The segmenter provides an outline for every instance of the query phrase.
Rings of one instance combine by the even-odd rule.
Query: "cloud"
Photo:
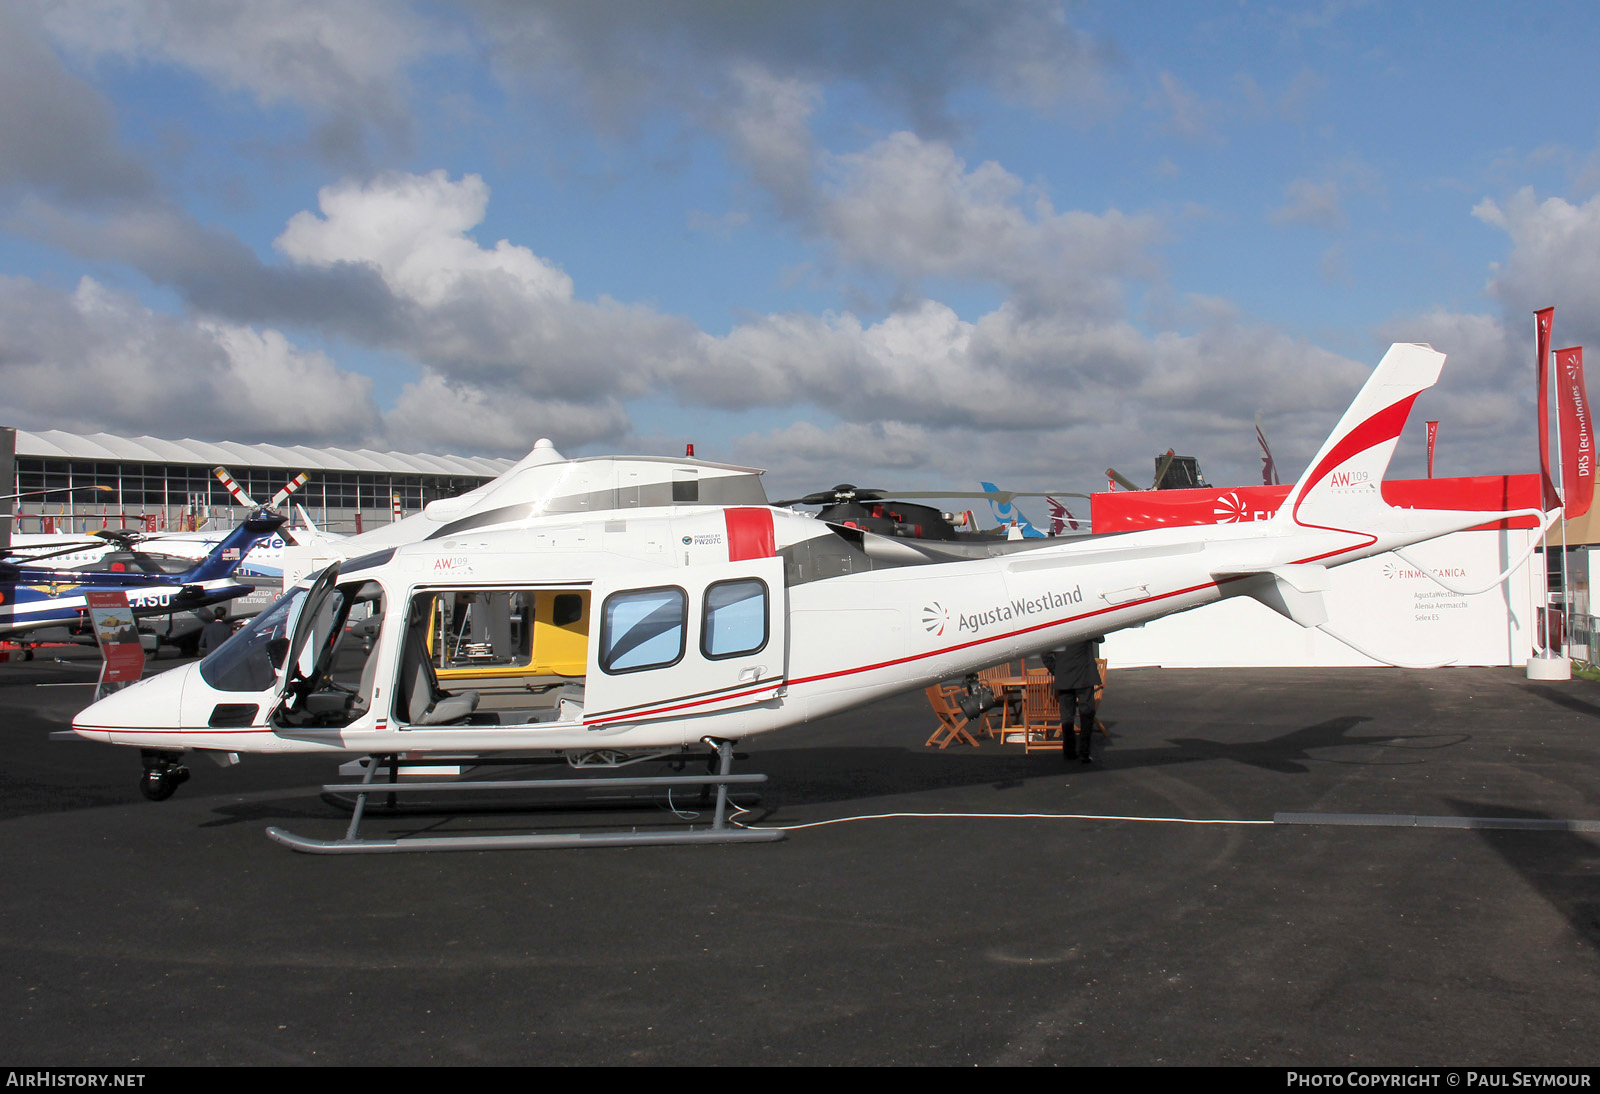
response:
[[[1301,177],[1293,180],[1285,186],[1286,204],[1268,212],[1267,219],[1277,226],[1305,225],[1331,232],[1343,232],[1348,228],[1350,220],[1344,204],[1356,195],[1382,197],[1383,189],[1377,170],[1356,159],[1347,159],[1328,168],[1319,179]]]
[[[1055,210],[1042,190],[1030,186],[991,160],[970,169],[948,144],[899,131],[859,152],[832,157],[818,214],[819,226],[841,261],[886,272],[907,281],[935,277],[982,281],[1005,286],[1025,303],[1084,313],[1114,313],[1121,310],[1124,277],[1153,275],[1158,268],[1147,252],[1163,230],[1154,216]]]
[[[1072,26],[1056,0],[1025,0],[1004,4],[954,0],[878,0],[870,5],[843,0],[792,0],[731,6],[721,0],[681,0],[672,4],[638,4],[628,0],[592,0],[583,4],[483,0],[471,5],[497,70],[510,82],[531,82],[560,95],[575,87],[597,117],[614,123],[667,106],[699,112],[721,95],[726,79],[743,80],[755,69],[777,82],[852,83],[905,111],[919,131],[940,132],[950,129],[949,97],[959,89],[978,84],[1040,109],[1074,107],[1095,113],[1109,109],[1114,97],[1109,88],[1110,55],[1106,48]]]
[[[513,246],[503,239],[487,251],[466,236],[486,215],[490,190],[479,175],[468,175],[453,183],[443,170],[420,176],[391,172],[364,184],[349,182],[323,188],[318,195],[319,216],[306,210],[295,214],[275,241],[274,247],[299,264],[330,267],[343,262],[371,264],[396,294],[423,307],[438,307],[455,293],[463,279],[484,274],[499,276],[528,297],[571,299],[572,280],[524,247]]]
[[[353,153],[348,143],[370,125],[397,139],[406,131],[406,68],[450,38],[406,6],[361,0],[325,3],[314,0],[255,0],[217,5],[206,0],[56,0],[44,8],[43,26],[64,49],[93,61],[109,57],[138,64],[174,64],[188,68],[224,90],[246,92],[266,107],[288,102],[311,108],[324,117],[326,133],[321,147],[339,159]]]
[[[616,399],[602,397],[598,402],[584,403],[530,397],[515,391],[491,390],[470,384],[453,383],[430,369],[417,381],[404,387],[395,407],[385,417],[390,442],[401,450],[444,451],[459,450],[486,451],[519,456],[531,449],[535,441],[545,436],[556,440],[559,448],[615,442],[627,432],[628,416]]]
[[[570,276],[523,245],[475,240],[492,195],[481,177],[392,173],[323,188],[316,208],[293,215],[276,241],[280,265],[239,259],[244,283],[365,288],[364,320],[311,325],[327,334],[362,332],[363,344],[403,354],[421,370],[379,420],[366,381],[239,319],[160,317],[118,297],[97,344],[111,345],[121,327],[130,343],[161,341],[186,348],[179,358],[210,361],[214,374],[260,376],[336,394],[297,421],[267,422],[269,429],[386,434],[392,447],[518,453],[543,434],[566,446],[610,443],[629,433],[628,400],[650,396],[733,411],[806,408],[858,431],[846,440],[885,466],[940,465],[949,436],[989,431],[1011,438],[1018,450],[992,464],[998,472],[1026,470],[1025,454],[1046,441],[1135,467],[1144,459],[1127,438],[1153,436],[1249,467],[1250,418],[1264,409],[1284,460],[1302,440],[1295,417],[1335,416],[1359,381],[1360,366],[1239,321],[1229,308],[1196,307],[1200,329],[1190,335],[1142,333],[1123,317],[1121,275],[1151,268],[1141,249],[1156,229],[1153,220],[1061,213],[995,164],[969,170],[944,145],[901,134],[856,161],[823,212],[842,233],[860,230],[854,246],[888,252],[883,266],[905,276],[993,278],[1013,287],[1013,299],[969,321],[939,300],[914,296],[874,323],[847,312],[820,315],[786,312],[750,318],[719,337],[645,306],[579,298]],[[190,285],[197,301],[205,271],[227,280],[215,257],[230,252],[228,239],[146,213],[106,221],[100,241]],[[123,375],[130,392],[160,389],[158,375],[135,368]],[[891,214],[892,179],[901,179],[901,220],[877,225],[870,210]],[[91,403],[79,408],[122,420],[143,416],[132,397],[125,413]],[[43,413],[65,404],[30,385],[32,405]],[[269,390],[235,379],[238,394],[271,400]],[[209,294],[246,304],[237,287]],[[70,331],[83,322],[67,314],[56,325]],[[1327,422],[1303,444],[1314,448]],[[1092,481],[1104,466],[1078,471]]]
[[[1171,73],[1162,71],[1157,78],[1157,86],[1150,94],[1148,104],[1150,108],[1165,116],[1166,120],[1163,124],[1167,132],[1194,143],[1214,143],[1220,139],[1212,119],[1215,109],[1214,105],[1205,101]]]
[[[1540,201],[1531,188],[1521,189],[1503,204],[1486,199],[1473,209],[1473,215],[1484,223],[1504,231],[1511,240],[1511,251],[1504,261],[1494,264],[1485,291],[1504,306],[1512,323],[1525,322],[1527,330],[1532,331],[1532,311],[1551,304],[1557,308],[1555,337],[1561,346],[1577,343],[1600,344],[1600,196],[1576,205],[1556,196]]]
[[[490,190],[477,175],[452,181],[443,171],[426,175],[386,174],[364,183],[346,182],[319,191],[319,214],[297,213],[274,244],[300,270],[368,269],[380,277],[402,315],[404,337],[384,340],[454,384],[508,385],[526,395],[580,402],[641,395],[650,390],[650,375],[689,345],[693,329],[685,322],[641,306],[576,299],[570,277],[526,248],[503,240],[485,248],[468,235],[485,215]]]
[[[152,180],[144,168],[118,148],[111,108],[98,92],[68,71],[17,11],[0,6],[0,164],[0,187],[21,187],[40,191],[58,200],[96,205],[145,199],[153,190]]]
[[[1348,224],[1348,218],[1342,207],[1339,184],[1333,180],[1317,181],[1301,178],[1291,181],[1285,188],[1286,204],[1269,212],[1267,219],[1276,226],[1307,225],[1330,231],[1342,231]]]
[[[1124,322],[1086,322],[1055,316],[1033,318],[1005,305],[969,323],[938,302],[926,301],[868,326],[853,317],[772,316],[741,326],[723,339],[705,338],[697,381],[674,377],[679,396],[724,407],[810,404],[821,409],[818,419],[739,439],[738,459],[782,468],[819,463],[802,483],[791,469],[784,480],[791,492],[804,492],[832,474],[922,487],[930,477],[970,476],[976,466],[1016,481],[1085,490],[1098,484],[1108,463],[1133,474],[1169,445],[1198,456],[1215,482],[1249,482],[1255,473],[1253,414],[1263,412],[1279,461],[1287,469],[1310,457],[1364,381],[1372,363],[1350,361],[1216,309],[1195,333],[1146,334]],[[920,471],[922,482],[907,483],[907,471]]]
[[[56,205],[31,197],[20,203],[17,223],[26,233],[84,258],[128,264],[156,284],[173,287],[191,308],[207,316],[242,323],[263,323],[313,327],[371,343],[405,340],[406,320],[383,281],[370,266],[349,262],[299,268],[269,265],[232,232],[196,221],[190,214],[159,198],[122,206],[104,214]]]
[[[208,438],[248,437],[254,440],[327,444],[357,442],[377,434],[379,422],[368,379],[343,370],[323,353],[294,346],[280,332],[212,322],[193,323],[164,316],[86,277],[70,295],[18,278],[0,278],[0,405],[9,423],[46,428]]]
[[[822,96],[819,87],[793,77],[778,77],[755,65],[737,66],[731,76],[734,92],[718,115],[716,124],[725,131],[736,156],[746,164],[753,180],[773,197],[780,215],[793,219],[809,219],[816,199],[814,176],[818,154],[808,123]]]

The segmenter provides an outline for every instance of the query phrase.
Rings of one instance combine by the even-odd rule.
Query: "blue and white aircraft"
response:
[[[135,617],[157,616],[198,609],[253,593],[253,587],[233,577],[243,556],[257,543],[272,536],[286,521],[282,515],[262,510],[252,515],[212,548],[202,560],[178,572],[168,572],[145,556],[133,555],[133,564],[122,563],[123,569],[62,569],[0,561],[0,636],[8,636],[46,627],[74,626],[85,618],[89,591],[116,590],[124,592]]]
[[[1000,501],[994,495],[1000,493],[994,483],[980,482],[983,491],[991,495],[988,499],[993,514],[1003,529],[1014,526],[1020,538],[1047,538],[1047,533],[1033,525],[1021,512],[1012,500]]]

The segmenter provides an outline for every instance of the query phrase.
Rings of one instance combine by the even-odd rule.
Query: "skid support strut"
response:
[[[395,757],[387,757],[391,781],[377,785],[372,779],[381,765],[379,756],[371,757],[360,785],[332,784],[322,787],[324,793],[356,794],[350,825],[342,840],[313,840],[273,826],[265,830],[268,837],[294,850],[318,854],[386,853],[409,851],[517,849],[777,841],[785,837],[781,830],[754,830],[727,823],[728,787],[758,785],[767,781],[764,774],[732,775],[733,742],[705,739],[714,748],[718,760],[716,773],[661,776],[596,777],[573,779],[491,780],[402,783],[394,780]],[[360,838],[359,831],[369,795],[387,796],[392,804],[398,794],[454,792],[704,788],[717,787],[713,823],[708,827],[687,826],[656,831],[439,836],[378,840]]]

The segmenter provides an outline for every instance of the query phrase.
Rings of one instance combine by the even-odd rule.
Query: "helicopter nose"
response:
[[[157,734],[181,730],[181,703],[184,687],[195,666],[189,665],[163,673],[109,694],[81,711],[73,718],[72,729],[81,736],[97,742],[116,744],[139,744]]]

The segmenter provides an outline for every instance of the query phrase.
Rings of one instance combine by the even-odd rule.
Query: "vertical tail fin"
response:
[[[1012,501],[1001,502],[991,497],[989,501],[993,515],[1001,526],[1005,526],[1015,524],[1021,538],[1043,538],[1045,533],[1031,524]],[[991,482],[979,482],[982,490],[992,493],[997,492],[997,487]]]
[[[1423,344],[1396,343],[1390,348],[1306,471],[1287,496],[1275,520],[1303,527],[1378,533],[1391,530],[1405,520],[1395,516],[1412,511],[1391,509],[1382,499],[1381,482],[1416,397],[1437,382],[1446,356]]]
[[[253,547],[286,523],[286,517],[266,510],[258,510],[232,531],[194,568],[177,577],[177,581],[185,584],[219,579],[229,576]]]

